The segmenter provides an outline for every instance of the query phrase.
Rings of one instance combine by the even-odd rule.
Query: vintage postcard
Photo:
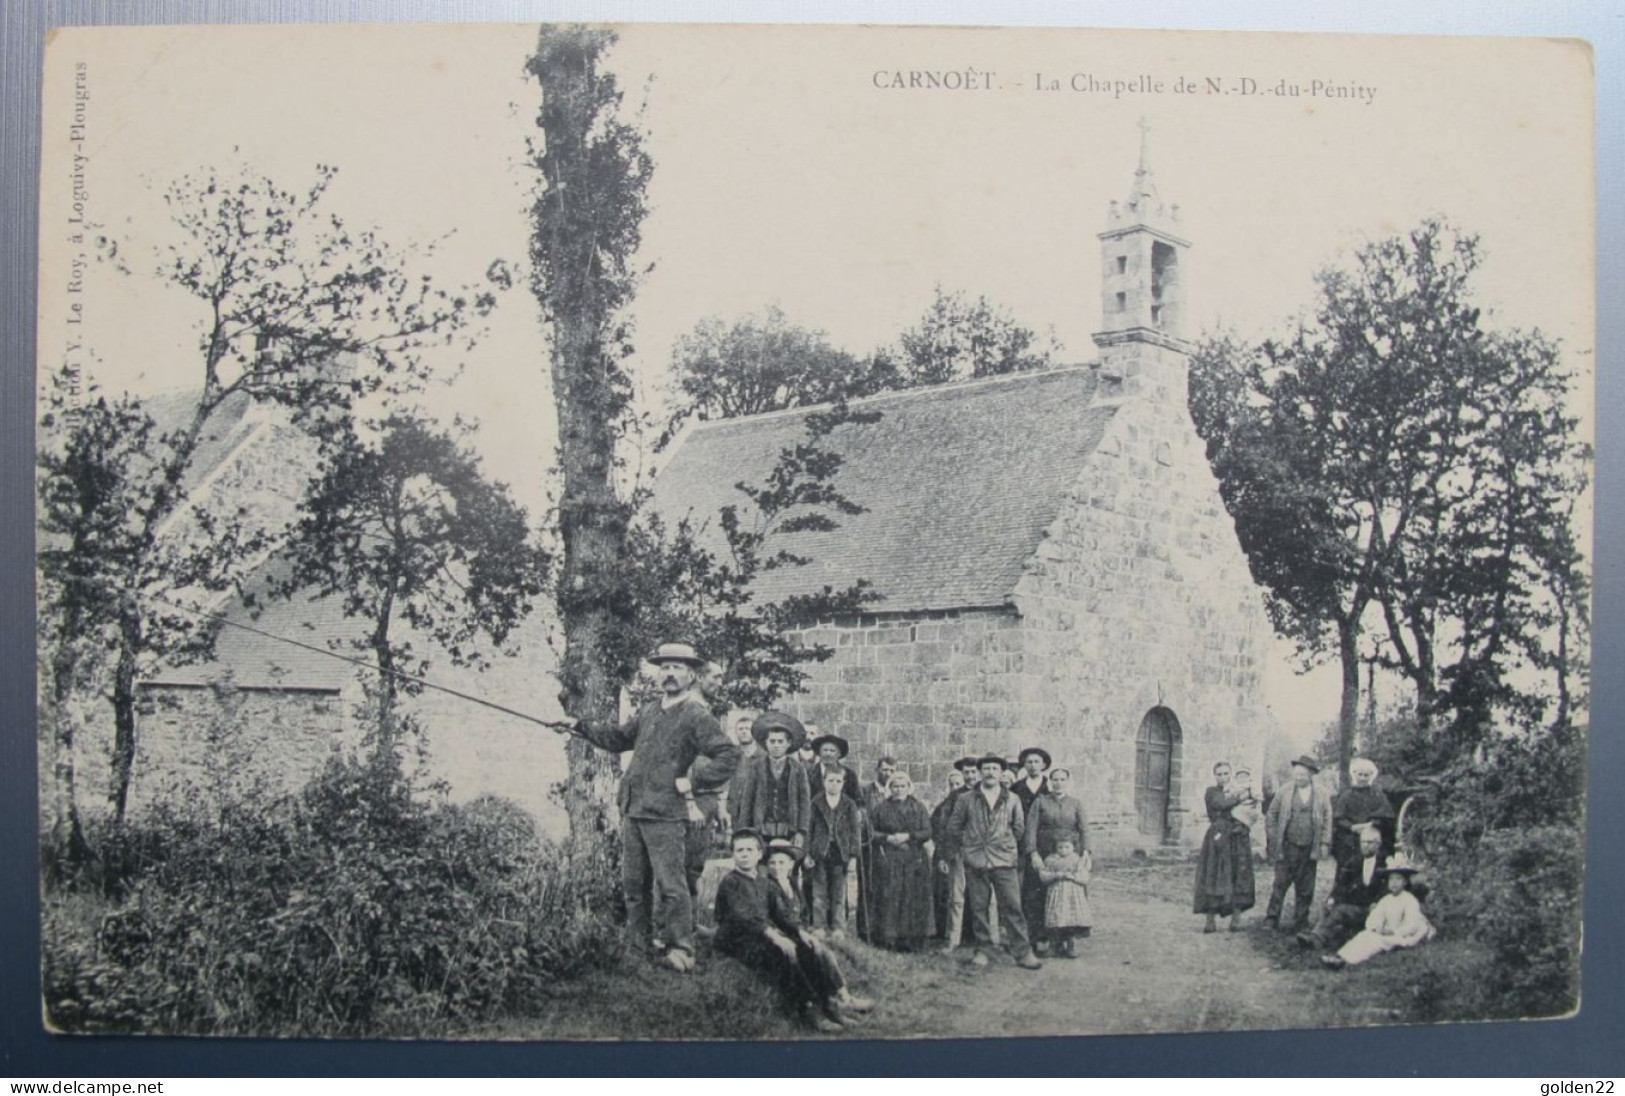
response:
[[[546,1040],[984,1037],[1314,1028],[1572,1015],[1579,1003],[1591,556],[1595,219],[1592,52],[1581,41],[1007,29],[549,25],[68,28],[52,34],[44,74],[37,491],[44,1024],[59,1033]]]

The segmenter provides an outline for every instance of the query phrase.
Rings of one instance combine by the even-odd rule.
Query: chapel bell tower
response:
[[[1101,396],[1121,395],[1137,391],[1156,399],[1176,400],[1184,407],[1190,345],[1185,341],[1184,256],[1191,243],[1179,235],[1178,205],[1163,203],[1157,192],[1148,162],[1149,124],[1142,118],[1140,157],[1128,201],[1110,203],[1106,230],[1097,235],[1101,243],[1102,325],[1092,339],[1100,350]]]

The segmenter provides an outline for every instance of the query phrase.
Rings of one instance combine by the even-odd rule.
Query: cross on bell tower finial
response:
[[[1150,124],[1146,116],[1142,115],[1139,120],[1138,125],[1141,132],[1141,139],[1139,161],[1137,174],[1146,174],[1149,170],[1148,148],[1149,140]]]

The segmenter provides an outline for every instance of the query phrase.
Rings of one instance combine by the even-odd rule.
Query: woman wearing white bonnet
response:
[[[1359,855],[1359,836],[1354,827],[1365,824],[1373,825],[1381,836],[1383,852],[1391,854],[1394,848],[1395,809],[1384,792],[1374,785],[1379,772],[1378,766],[1368,758],[1356,757],[1349,764],[1351,785],[1334,796],[1332,807],[1333,818],[1332,853],[1338,863]]]

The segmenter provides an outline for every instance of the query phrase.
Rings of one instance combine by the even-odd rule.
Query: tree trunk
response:
[[[50,679],[43,719],[49,733],[52,770],[52,818],[51,845],[59,865],[70,866],[84,863],[89,852],[77,806],[75,746],[76,725],[71,706],[73,683],[78,667],[77,654],[69,637],[77,631],[79,614],[70,610],[69,617],[63,624],[61,642],[52,658]]]
[[[386,593],[369,642],[378,672],[377,721],[375,726],[374,763],[393,764],[399,760],[395,748],[395,721],[398,692],[392,646],[388,640],[393,608],[393,594]]]
[[[140,616],[126,614],[120,622],[120,646],[115,667],[111,702],[114,710],[114,739],[112,753],[112,775],[110,796],[115,824],[122,825],[125,819],[136,748],[136,684],[138,652],[142,649],[143,638]]]
[[[590,28],[543,27],[530,68],[540,82],[543,99],[540,121],[546,147],[538,162],[545,181],[533,214],[533,287],[552,330],[550,367],[559,430],[562,485],[558,519],[563,550],[557,600],[565,637],[559,675],[566,709],[577,718],[603,722],[617,718],[624,654],[615,642],[626,635],[630,612],[624,573],[629,511],[614,482],[617,431],[625,400],[616,383],[624,380],[612,316],[627,287],[614,248],[635,245],[636,234],[617,233],[606,218],[641,215],[641,200],[620,206],[594,174],[592,137],[602,111],[613,109],[613,100],[602,98],[596,59],[613,36]],[[576,856],[604,855],[615,828],[612,807],[619,758],[574,739],[566,747],[570,775],[562,790]]]
[[[1360,693],[1360,663],[1358,647],[1359,629],[1357,617],[1352,615],[1338,621],[1339,653],[1341,672],[1341,691],[1338,733],[1338,774],[1340,786],[1345,787],[1349,785],[1349,764],[1353,757],[1358,716],[1358,704]]]

